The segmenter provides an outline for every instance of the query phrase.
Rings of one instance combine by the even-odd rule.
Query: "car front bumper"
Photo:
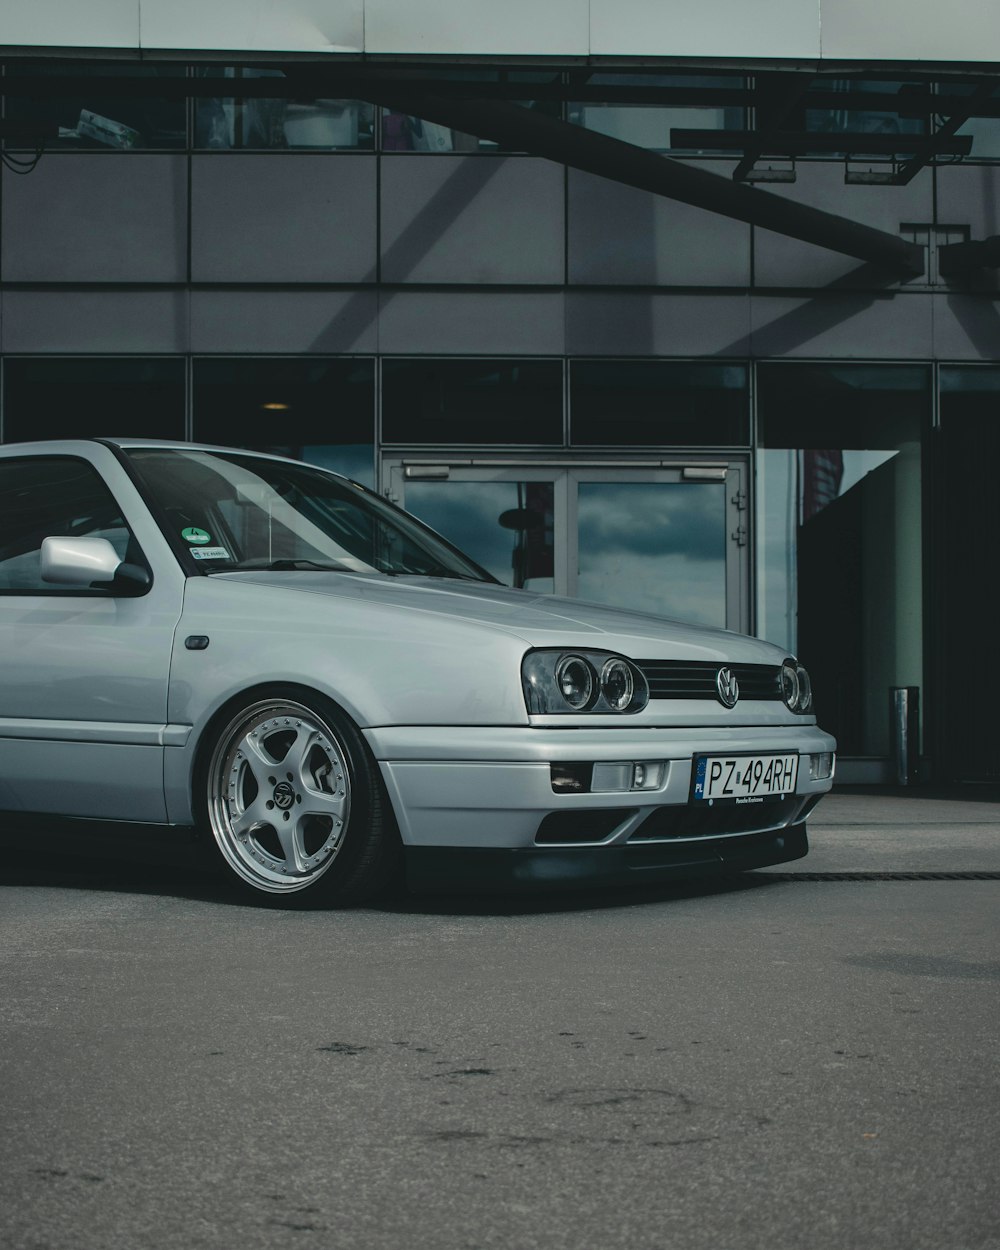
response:
[[[406,886],[416,893],[461,893],[540,892],[563,889],[651,885],[724,875],[794,860],[807,855],[808,845],[805,823],[798,823],[774,832],[722,838],[704,838],[651,843],[561,847],[505,848],[405,847]]]
[[[812,724],[701,730],[670,728],[581,729],[404,727],[366,730],[366,737],[378,762],[394,809],[414,882],[444,884],[447,878],[538,884],[572,881],[652,880],[657,875],[684,876],[732,866],[751,867],[797,858],[806,853],[804,818],[820,796],[831,788],[832,777],[812,781],[807,756],[834,752],[835,741]],[[692,763],[697,755],[796,752],[801,756],[795,799],[749,809],[734,833],[730,821],[706,821],[705,803],[691,804]],[[663,782],[657,789],[575,793],[553,791],[552,764],[581,763],[664,763]],[[642,827],[657,809],[668,810],[663,833],[651,835]],[[556,846],[546,842],[554,818],[559,832]]]

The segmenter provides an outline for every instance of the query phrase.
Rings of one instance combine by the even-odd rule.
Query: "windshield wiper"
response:
[[[329,563],[324,563],[304,558],[282,558],[269,561],[245,561],[234,569],[230,568],[222,571],[254,571],[258,570],[277,571],[312,570],[321,571],[357,572],[341,564]]]
[[[434,579],[457,580],[470,581],[479,584],[490,584],[485,578],[476,576],[470,573],[464,573],[442,569],[432,570],[416,570],[401,568],[385,568],[378,571],[392,577],[417,577]]]

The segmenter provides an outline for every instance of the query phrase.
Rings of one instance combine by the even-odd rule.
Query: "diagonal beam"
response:
[[[545,157],[558,163],[718,213],[866,261],[873,262],[914,276],[924,272],[924,249],[896,235],[740,183],[592,131],[506,102],[446,99],[421,92],[387,91],[375,81],[363,89],[363,98],[396,111],[496,142],[508,149]]]
[[[733,171],[731,179],[735,182],[741,182],[745,180],[761,156],[768,150],[767,145],[774,134],[798,106],[813,79],[811,74],[789,74],[789,90],[773,110],[763,126],[759,125],[763,119],[760,115],[763,110],[758,102],[757,108],[758,116],[758,127],[753,141],[748,143],[743,156]]]
[[[968,98],[967,104],[953,112],[947,121],[936,130],[933,137],[938,140],[955,136],[957,132],[993,95],[996,85],[995,80],[984,80]],[[924,166],[934,153],[928,148],[922,148],[897,170],[893,179],[893,185],[907,185]]]

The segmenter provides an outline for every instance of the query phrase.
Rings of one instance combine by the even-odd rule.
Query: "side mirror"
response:
[[[122,594],[142,594],[151,583],[149,572],[140,566],[122,562],[111,543],[106,539],[90,537],[46,537],[41,544],[41,576],[43,581],[66,586],[95,586]]]

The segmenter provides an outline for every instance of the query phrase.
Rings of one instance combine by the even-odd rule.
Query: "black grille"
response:
[[[663,807],[654,810],[631,836],[630,841],[688,837],[706,837],[755,832],[782,827],[796,818],[806,801],[799,797],[789,798],[756,804],[710,805],[706,802]]]
[[[734,664],[724,665],[716,662],[684,661],[636,660],[636,664],[648,681],[651,699],[717,699],[716,675],[721,667],[728,667],[739,682],[739,700],[776,700],[781,698],[780,666],[753,664]]]

